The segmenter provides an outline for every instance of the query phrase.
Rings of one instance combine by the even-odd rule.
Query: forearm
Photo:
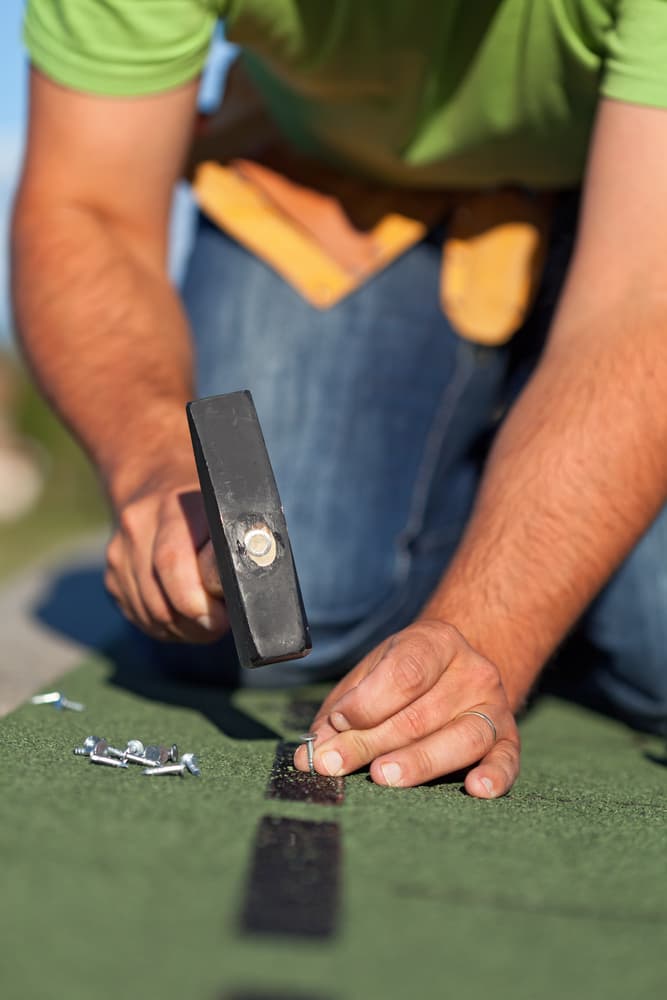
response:
[[[51,207],[23,202],[19,196],[13,227],[13,295],[18,331],[27,358],[47,396],[96,464],[115,503],[122,502],[153,469],[160,470],[167,455],[172,462],[188,463],[190,454],[183,408],[193,393],[192,354],[186,320],[165,272],[159,251],[135,233],[124,232],[120,225],[74,203]]]
[[[626,297],[626,324],[618,312],[596,317],[601,332],[591,337],[573,330],[564,338],[557,338],[509,416],[492,451],[473,516],[453,562],[422,616],[444,618],[458,626],[469,641],[499,666],[512,704],[517,707],[527,694],[542,666],[654,517],[667,497],[667,477],[664,457],[667,444],[667,421],[664,404],[667,391],[667,369],[660,343],[667,331],[664,310],[650,310],[643,317],[634,315]]]

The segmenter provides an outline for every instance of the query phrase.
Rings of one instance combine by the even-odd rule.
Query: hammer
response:
[[[209,530],[238,658],[242,666],[255,667],[305,656],[311,649],[310,634],[280,498],[257,413],[250,392],[245,390],[201,399],[187,404],[188,421]]]

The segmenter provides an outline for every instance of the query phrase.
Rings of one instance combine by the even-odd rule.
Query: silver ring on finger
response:
[[[467,710],[456,717],[459,718],[466,716],[476,716],[481,718],[487,723],[491,730],[494,744],[497,740],[497,732],[495,724],[490,717],[481,711],[473,710]]]

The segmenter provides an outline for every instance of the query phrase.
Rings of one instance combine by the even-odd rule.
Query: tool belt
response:
[[[460,336],[483,345],[503,345],[520,328],[534,300],[545,261],[554,200],[552,195],[511,188],[482,191],[424,191],[391,187],[359,179],[300,154],[290,147],[272,122],[260,96],[238,60],[229,71],[223,103],[217,113],[201,121],[192,147],[188,171],[199,207],[217,225],[271,267],[316,309],[329,309],[421,240],[439,222],[447,220],[441,263],[439,295],[443,310]]]

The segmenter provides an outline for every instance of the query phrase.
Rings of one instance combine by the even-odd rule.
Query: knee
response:
[[[667,519],[664,514],[645,536],[594,603],[583,621],[583,630],[592,650],[591,675],[597,690],[617,708],[624,717],[643,728],[663,728],[667,719],[667,557]]]

